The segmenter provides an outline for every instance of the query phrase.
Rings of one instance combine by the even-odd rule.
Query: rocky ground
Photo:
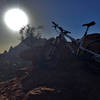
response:
[[[90,67],[96,66],[94,65],[88,64],[89,63],[85,61],[83,64],[83,61],[78,59],[75,57],[74,56],[72,60],[71,56],[70,58],[67,58],[67,61],[65,65],[61,66],[62,62],[58,64],[60,65],[53,69],[47,68],[37,68],[33,70],[32,68],[24,69],[19,70],[16,74],[16,77],[9,81],[0,83],[0,100],[75,100],[73,99],[82,100],[99,100],[100,98],[100,74],[95,73],[95,71],[94,71],[88,67],[90,65]],[[71,61],[72,63],[68,62]]]

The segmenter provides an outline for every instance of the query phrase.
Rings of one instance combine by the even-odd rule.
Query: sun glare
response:
[[[11,9],[6,12],[4,16],[4,20],[6,24],[11,30],[15,31],[19,31],[21,28],[22,27],[28,24],[28,18],[25,12],[20,9],[16,8],[15,9]]]

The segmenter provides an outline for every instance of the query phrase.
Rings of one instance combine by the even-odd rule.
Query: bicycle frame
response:
[[[56,31],[57,32],[58,32],[57,29],[60,31],[59,34],[60,32],[59,36],[60,40],[62,38],[65,42],[66,44],[66,48],[67,46],[70,50],[72,54],[75,54],[75,51],[68,42],[65,38],[64,36],[69,37],[67,38],[71,39],[71,42],[72,40],[75,44],[79,45],[78,44],[74,38],[73,38],[69,35],[68,34],[72,32],[70,32],[66,30],[65,30],[57,24],[54,22],[51,23],[55,26],[53,26]]]
[[[95,21],[91,22],[87,24],[84,24],[82,25],[87,27],[86,30],[86,31],[80,42],[79,48],[78,48],[76,56],[77,55],[78,56],[80,52],[80,50],[84,51],[89,53],[93,56],[94,60],[100,63],[100,54],[96,53],[91,50],[87,49],[82,46],[85,40],[86,35],[87,36],[89,28],[97,23],[93,22]]]

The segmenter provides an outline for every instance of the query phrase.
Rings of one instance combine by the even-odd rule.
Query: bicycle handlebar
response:
[[[70,33],[72,32],[70,32],[66,30],[65,30],[53,21],[52,22],[53,26],[56,30],[58,28],[61,32],[62,33],[66,34]]]

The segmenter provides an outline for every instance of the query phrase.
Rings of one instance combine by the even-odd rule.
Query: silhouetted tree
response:
[[[22,41],[26,38],[29,37],[33,37],[40,38],[42,33],[38,31],[44,28],[42,27],[44,26],[39,25],[41,26],[35,27],[30,26],[32,25],[28,25],[22,28],[21,29],[19,32],[20,36],[21,36],[20,40]]]
[[[23,41],[25,37],[24,38],[24,33],[25,27],[21,28],[21,30],[19,32],[20,36],[21,36],[20,40]]]

